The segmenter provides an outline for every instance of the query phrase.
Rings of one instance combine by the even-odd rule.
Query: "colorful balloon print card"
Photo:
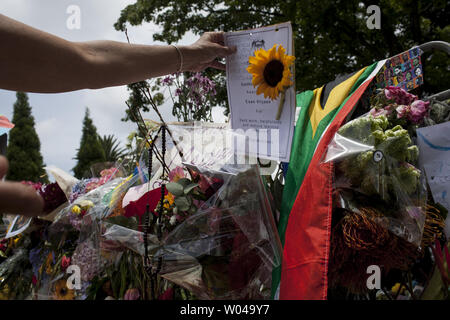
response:
[[[227,58],[227,65],[226,69],[228,98],[231,114],[231,128],[238,133],[237,137],[243,137],[240,142],[234,142],[235,150],[238,154],[244,154],[261,158],[282,161],[289,161],[294,126],[295,110],[295,91],[294,48],[291,23],[279,24],[255,29],[225,33],[225,44],[229,46],[237,46],[237,52]]]

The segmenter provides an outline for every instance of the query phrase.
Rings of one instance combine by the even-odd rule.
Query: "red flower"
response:
[[[158,300],[173,300],[174,289],[172,288],[168,288],[167,290],[158,297]]]
[[[71,258],[66,256],[65,254],[62,258],[61,262],[61,266],[63,270],[68,269],[66,268],[70,265],[71,261]]]
[[[35,275],[33,273],[32,280],[32,284],[35,285],[37,284],[37,279]]]

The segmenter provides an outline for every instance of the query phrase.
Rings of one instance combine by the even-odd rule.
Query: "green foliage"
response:
[[[198,199],[200,195],[196,188],[200,184],[193,182],[189,179],[185,178],[182,178],[176,182],[169,182],[166,186],[167,190],[174,195],[174,201],[176,212],[185,212],[189,211],[190,213],[194,213],[197,208],[193,203],[192,199]]]
[[[77,161],[77,163],[73,170],[75,177],[80,178],[84,178],[89,177],[90,169],[91,165],[96,163],[105,161],[105,153],[95,127],[92,120],[89,115],[89,110],[87,107],[83,123],[82,136],[79,149],[77,149],[77,154],[75,158]]]
[[[40,141],[34,127],[35,123],[34,118],[31,113],[31,108],[28,101],[27,93],[17,92],[17,100],[14,106],[14,113],[12,121],[16,126],[9,132],[9,144],[7,148],[7,155],[9,162],[9,170],[7,176],[8,180],[20,181],[24,180],[29,181],[47,183],[48,180],[45,174],[43,159],[40,150]]]
[[[376,61],[393,56],[419,44],[434,40],[450,41],[450,28],[448,21],[450,2],[445,0],[406,0],[402,1],[392,0],[348,0],[344,1],[326,0],[321,1],[303,0],[288,0],[284,1],[272,0],[137,0],[135,4],[129,5],[124,9],[115,25],[116,30],[125,30],[127,23],[138,26],[144,22],[152,22],[162,27],[162,31],[153,35],[154,40],[170,43],[178,42],[188,30],[198,35],[206,31],[220,30],[233,31],[291,21],[294,33],[296,62],[296,90],[302,91],[320,86],[334,79],[337,75],[353,72]],[[425,81],[423,91],[430,93],[435,93],[445,90],[450,80],[448,69],[448,55],[440,52],[426,53],[423,60]],[[366,10],[369,5],[378,5],[381,9],[381,29],[368,30],[366,23],[368,16]],[[218,87],[217,103],[226,107],[226,92],[223,73],[209,69],[206,74],[217,82],[217,78],[221,78],[222,86]]]
[[[105,161],[112,162],[117,162],[120,158],[124,157],[126,153],[126,149],[120,147],[120,143],[114,135],[110,135],[106,136],[107,135],[103,136],[104,137],[99,136],[99,139],[105,155]]]
[[[373,150],[359,153],[357,155],[345,158],[338,163],[338,167],[351,182],[355,186],[360,187],[363,192],[369,195],[379,194],[385,200],[390,200],[390,193],[394,194],[396,188],[401,188],[408,194],[412,194],[416,191],[420,181],[420,171],[414,167],[411,163],[415,163],[418,157],[418,149],[416,145],[413,145],[409,132],[399,125],[392,126],[384,115],[374,118],[370,116],[355,119],[346,124],[339,129],[338,133],[345,137],[364,144],[374,147],[374,150],[379,150],[383,152],[383,157],[381,161],[377,162],[373,160],[375,154]]]

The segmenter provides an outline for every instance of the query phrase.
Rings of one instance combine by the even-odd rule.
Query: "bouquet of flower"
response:
[[[422,231],[425,217],[423,208],[426,204],[427,196],[423,174],[417,167],[419,148],[413,144],[413,127],[422,121],[427,114],[428,103],[423,102],[400,88],[389,87],[374,97],[374,106],[369,114],[355,119],[342,126],[337,133],[330,144],[324,162],[334,161],[336,165],[336,188],[339,192],[344,206],[356,210],[363,205],[373,207],[382,212],[392,223],[388,224],[388,229],[412,243],[419,245],[422,237]]]
[[[429,204],[424,176],[418,165],[419,148],[415,145],[415,130],[429,114],[429,103],[421,100],[400,88],[388,87],[373,97],[370,112],[347,123],[340,128],[328,147],[324,162],[333,162],[335,170],[335,201],[333,231],[332,230],[329,277],[332,288],[343,286],[353,293],[367,292],[365,268],[370,265],[382,266],[385,276],[392,270],[408,270],[415,261],[426,254],[424,248],[432,244],[435,238],[442,234],[443,218],[436,207]]]
[[[161,241],[152,235],[148,240],[148,249],[154,266],[159,265],[161,278],[176,284],[192,292],[196,297],[206,299],[255,299],[270,298],[271,270],[280,264],[281,252],[271,211],[257,168],[248,168],[239,174],[231,175],[227,173],[196,172],[191,168],[192,180],[183,176],[185,171],[178,167],[171,172],[171,182],[167,184],[168,193],[163,203],[163,226],[164,234]],[[142,232],[117,225],[107,225],[102,235],[102,242],[117,247],[125,247],[141,255],[144,254],[144,237]],[[165,282],[159,282],[155,285],[162,288]]]

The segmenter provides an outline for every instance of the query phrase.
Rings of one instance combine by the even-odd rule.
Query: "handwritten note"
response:
[[[231,129],[240,130],[248,137],[247,146],[237,144],[237,151],[240,153],[244,152],[250,155],[280,161],[289,161],[293,131],[295,112],[295,89],[292,85],[286,92],[284,106],[280,119],[276,121],[276,116],[280,98],[273,100],[257,94],[252,84],[252,75],[248,73],[246,69],[249,64],[249,57],[253,55],[256,50],[261,48],[267,50],[271,49],[274,45],[282,45],[286,50],[287,54],[294,55],[291,23],[285,23],[262,28],[228,33],[225,34],[225,41],[226,45],[237,47],[237,53],[227,58],[227,80],[228,98],[231,114]]]
[[[419,160],[420,166],[424,168],[427,176],[427,180],[429,185],[435,202],[439,203],[445,207],[450,211],[450,122],[444,123],[432,126],[417,129],[418,143],[420,150],[420,155]],[[450,214],[446,221],[446,235],[450,238]]]

